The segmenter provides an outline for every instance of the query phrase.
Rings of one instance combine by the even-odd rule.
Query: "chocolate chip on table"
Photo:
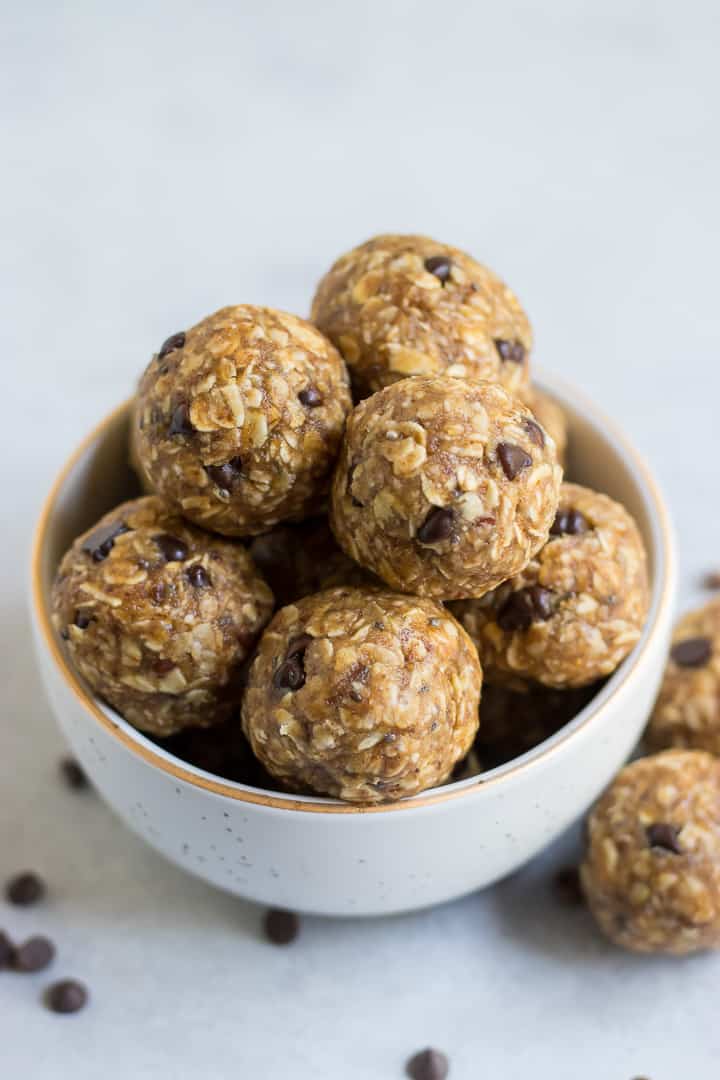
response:
[[[312,408],[320,406],[323,402],[323,398],[317,388],[311,385],[301,391],[298,396],[301,403],[306,406]]]
[[[160,550],[166,562],[172,562],[176,561],[181,562],[187,559],[189,553],[187,545],[183,541],[176,537],[169,534],[159,534],[153,538]]]
[[[194,434],[195,429],[190,419],[189,409],[186,403],[182,402],[175,407],[171,415],[167,433],[169,438],[176,435],[181,435],[185,436]]]
[[[15,876],[7,883],[5,892],[7,900],[14,905],[27,906],[35,903],[45,895],[45,885],[41,878],[33,872],[24,872]]]
[[[646,836],[648,844],[651,848],[655,848],[664,850],[674,854],[682,854],[682,849],[678,840],[680,831],[679,827],[666,823],[655,823],[646,827]]]
[[[710,660],[712,653],[712,641],[706,637],[695,637],[678,642],[672,647],[670,655],[675,663],[683,667],[702,667]]]
[[[508,443],[500,443],[497,447],[497,454],[504,473],[508,480],[513,480],[525,469],[532,465],[532,458],[527,452],[517,445]]]
[[[41,936],[34,936],[15,948],[13,956],[13,970],[22,973],[33,973],[44,969],[51,963],[55,954],[55,947],[49,939]]]
[[[450,258],[441,255],[426,258],[424,265],[426,270],[435,276],[444,284],[449,279],[452,268],[452,262]]]
[[[282,909],[269,909],[264,916],[263,926],[267,940],[276,945],[287,945],[296,939],[299,933],[299,918],[294,912]]]
[[[76,610],[74,618],[74,625],[79,629],[83,630],[87,628],[91,621],[91,617],[88,613],[81,610]]]
[[[60,770],[68,786],[73,789],[78,790],[84,789],[89,786],[89,782],[84,771],[77,761],[72,758],[66,757],[60,763]]]
[[[584,904],[584,896],[581,885],[580,875],[577,867],[570,866],[559,869],[553,877],[553,889],[559,901],[569,907],[576,907]]]
[[[540,448],[544,448],[546,440],[543,428],[533,419],[527,418],[522,422],[532,442]]]
[[[554,595],[552,591],[541,586],[535,584],[513,592],[501,606],[496,615],[496,622],[501,629],[510,632],[527,630],[535,621],[545,621],[552,617],[554,609]]]
[[[158,358],[162,359],[170,353],[176,350],[184,348],[186,337],[185,332],[179,332],[172,335],[165,340],[158,354]]]
[[[230,493],[235,487],[241,478],[242,472],[242,460],[238,455],[236,457],[225,463],[214,465],[205,466],[205,470],[212,481],[219,489]]]
[[[525,348],[522,343],[516,340],[513,341],[500,339],[495,339],[494,343],[502,361],[520,364],[524,363],[526,352]]]
[[[443,1052],[433,1048],[427,1048],[412,1056],[406,1064],[406,1074],[413,1080],[446,1080],[449,1073],[449,1060]]]
[[[45,993],[45,1000],[48,1007],[54,1012],[64,1014],[74,1013],[82,1009],[88,1001],[88,992],[85,986],[76,980],[66,979],[52,984]]]
[[[274,684],[277,689],[295,691],[301,689],[305,684],[306,677],[304,665],[305,651],[314,638],[304,633],[290,643],[286,652],[285,658],[276,671],[273,677]]]
[[[8,935],[2,930],[0,930],[0,971],[4,970],[12,966],[15,951],[14,946]]]
[[[203,566],[196,563],[187,568],[186,572],[186,576],[190,584],[195,588],[206,588],[211,586],[211,578]]]
[[[559,509],[549,533],[554,536],[566,535],[579,535],[588,532],[590,528],[588,521],[581,512],[573,508]]]
[[[442,507],[433,507],[429,512],[424,521],[417,531],[417,539],[424,544],[434,544],[448,539],[452,536],[455,525],[455,514],[452,508]]]
[[[96,562],[101,562],[108,556],[114,545],[115,539],[119,536],[130,531],[129,527],[122,521],[116,521],[98,528],[89,535],[82,545],[82,551],[90,556]]]
[[[720,571],[714,571],[706,574],[703,579],[703,584],[705,588],[712,590],[716,590],[720,589]]]

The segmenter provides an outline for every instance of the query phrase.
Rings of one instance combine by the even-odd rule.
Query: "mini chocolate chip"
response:
[[[206,588],[211,586],[211,579],[204,567],[199,564],[194,564],[186,569],[186,576],[190,584],[196,588]]]
[[[590,528],[588,521],[581,512],[573,508],[558,510],[552,526],[550,530],[550,534],[556,536],[565,535],[579,535],[588,532]]]
[[[429,257],[424,264],[426,270],[435,276],[444,284],[449,279],[453,265],[451,259],[442,255]]]
[[[552,616],[554,608],[553,601],[554,592],[538,585],[523,588],[512,593],[499,609],[496,615],[497,625],[503,630],[510,632],[527,630],[536,621],[546,621]]]
[[[120,521],[116,521],[100,527],[90,534],[82,545],[82,551],[90,556],[96,562],[101,562],[108,556],[114,545],[115,540],[118,536],[131,531],[125,523]]]
[[[526,354],[525,346],[519,341],[512,340],[495,339],[494,343],[500,357],[503,362],[510,362],[520,364],[524,363]]]
[[[681,667],[702,667],[710,660],[712,653],[712,641],[706,637],[695,637],[678,642],[671,649],[671,658]]]
[[[226,463],[215,465],[205,466],[205,470],[208,475],[217,488],[230,493],[235,487],[241,478],[242,470],[242,459],[237,456]]]
[[[543,429],[535,420],[527,418],[522,422],[532,442],[542,449],[545,445],[545,434]]]
[[[77,761],[70,757],[66,757],[60,763],[60,771],[66,782],[69,787],[76,790],[80,790],[89,787],[89,782],[84,771]]]
[[[296,939],[299,933],[299,917],[293,912],[282,909],[269,909],[264,916],[263,925],[266,939],[275,945],[287,945]]]
[[[559,901],[569,907],[581,906],[584,902],[584,896],[581,885],[580,875],[577,867],[565,867],[558,870],[553,878],[553,889]]]
[[[24,872],[11,879],[6,886],[6,898],[12,904],[20,906],[27,906],[35,903],[45,895],[45,884],[34,872]]]
[[[186,336],[184,332],[179,332],[168,337],[164,342],[158,354],[158,358],[162,359],[171,352],[183,348],[186,340]]]
[[[306,406],[312,408],[320,406],[323,402],[323,397],[315,386],[309,386],[301,391],[298,396],[301,403]]]
[[[51,1010],[57,1013],[66,1014],[74,1013],[80,1010],[86,1005],[88,998],[88,992],[85,986],[77,981],[68,979],[56,982],[47,989],[45,996],[46,1003]]]
[[[12,965],[15,971],[23,973],[32,973],[42,970],[48,966],[54,958],[55,950],[53,943],[43,936],[34,936],[15,948]]]
[[[152,663],[152,671],[161,676],[167,674],[176,667],[175,661],[165,658],[159,658]]]
[[[181,540],[176,537],[169,534],[160,534],[152,537],[160,550],[166,562],[183,561],[187,558],[189,553],[187,545]]]
[[[9,968],[12,964],[15,950],[12,942],[4,930],[0,930],[0,971]]]
[[[417,538],[420,543],[427,544],[434,544],[449,539],[454,532],[455,520],[455,514],[452,508],[444,507],[433,507],[429,512],[417,532]]]
[[[189,409],[186,403],[182,402],[175,407],[171,415],[167,433],[169,438],[176,435],[186,436],[194,434],[195,429],[190,419]]]
[[[527,452],[517,445],[508,443],[500,443],[497,447],[497,454],[504,473],[508,480],[513,480],[525,469],[532,465],[532,458]]]
[[[674,854],[682,854],[682,849],[678,842],[679,833],[681,831],[679,827],[666,823],[655,823],[646,827],[645,831],[648,844],[650,847],[664,850]]]
[[[69,640],[70,636],[70,634],[67,628],[63,628],[60,632],[60,634],[61,638],[65,641]]]
[[[406,1064],[406,1074],[413,1080],[446,1080],[449,1073],[449,1060],[443,1052],[433,1048],[428,1048],[415,1054]]]
[[[705,588],[712,590],[720,589],[720,572],[714,571],[706,574],[703,580],[703,584]]]
[[[74,618],[74,625],[78,628],[82,630],[86,629],[89,625],[91,621],[91,617],[88,613],[81,610],[76,610]]]
[[[277,689],[295,691],[301,689],[305,684],[306,676],[304,666],[305,651],[314,638],[308,635],[301,635],[289,644],[285,658],[276,671],[273,678],[273,683]]]

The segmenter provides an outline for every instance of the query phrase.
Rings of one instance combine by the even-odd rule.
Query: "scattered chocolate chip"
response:
[[[74,980],[67,979],[56,982],[47,989],[45,996],[46,1003],[51,1010],[57,1013],[66,1014],[74,1013],[80,1010],[86,1005],[88,998],[88,992],[84,985]]]
[[[183,348],[186,340],[186,336],[184,332],[179,332],[168,337],[164,342],[158,354],[158,358],[162,359],[171,352]]]
[[[578,868],[570,866],[559,869],[553,877],[553,889],[559,901],[569,907],[576,907],[584,904],[584,898]]]
[[[285,658],[276,671],[273,680],[275,687],[281,690],[297,691],[304,686],[306,677],[304,666],[305,651],[313,639],[310,635],[304,634],[293,640],[288,647]]]
[[[44,969],[51,963],[55,954],[55,947],[46,937],[36,936],[28,939],[23,944],[16,947],[14,951],[12,965],[15,971],[23,973],[33,973]]]
[[[153,662],[152,667],[153,672],[161,676],[167,674],[175,668],[176,666],[175,662],[167,658],[159,658]]]
[[[710,572],[706,574],[703,580],[703,584],[705,588],[712,590],[720,589],[720,572],[716,571],[714,572]]]
[[[296,939],[299,933],[299,918],[295,913],[281,909],[269,909],[265,914],[263,923],[265,935],[268,941],[277,945],[287,945]]]
[[[450,258],[442,255],[429,257],[424,264],[426,270],[435,276],[444,284],[449,279],[452,268],[452,262]]]
[[[449,1073],[449,1060],[443,1052],[433,1048],[428,1048],[415,1054],[406,1064],[406,1074],[413,1080],[446,1080]]]
[[[77,610],[74,617],[74,625],[78,628],[82,630],[86,629],[89,625],[91,621],[91,616],[87,613],[81,610]]]
[[[89,782],[83,769],[75,759],[68,757],[60,761],[60,771],[66,782],[69,787],[76,790],[80,790],[89,787]]]
[[[424,544],[434,544],[449,539],[453,534],[455,523],[455,514],[452,508],[442,507],[433,507],[429,512],[424,521],[417,531],[417,539]]]
[[[118,536],[131,531],[124,522],[116,521],[95,530],[87,537],[82,546],[82,551],[90,556],[96,562],[101,562],[108,556],[114,545],[115,540]]]
[[[189,409],[186,403],[182,402],[175,407],[171,415],[167,433],[169,437],[180,435],[185,436],[194,434],[195,429],[190,419]]]
[[[500,339],[495,339],[494,343],[500,357],[503,362],[510,362],[520,364],[524,363],[526,354],[525,348],[521,342],[516,340],[512,341]]]
[[[7,900],[14,905],[27,906],[35,903],[45,895],[45,885],[38,875],[32,872],[24,872],[14,877],[7,883],[5,892]]]
[[[323,397],[315,386],[309,386],[301,391],[298,396],[301,403],[306,406],[312,408],[320,406],[323,402]]]
[[[535,621],[546,621],[552,616],[554,608],[553,599],[554,595],[552,591],[535,584],[513,592],[501,606],[496,615],[496,622],[501,629],[510,632],[527,630]]]
[[[710,660],[712,653],[712,641],[706,637],[695,637],[676,643],[671,650],[671,658],[681,667],[702,667]]]
[[[674,854],[682,854],[682,849],[678,841],[680,828],[667,823],[655,823],[646,827],[645,831],[648,844],[650,847],[664,850]]]
[[[558,536],[566,534],[571,535],[576,535],[583,534],[589,531],[590,526],[584,515],[579,511],[573,508],[567,509],[560,509],[557,513],[550,531],[551,535]]]
[[[238,456],[225,463],[216,465],[205,466],[205,470],[208,475],[217,488],[223,491],[230,492],[235,488],[241,478],[242,472],[242,459]]]
[[[186,576],[190,584],[195,588],[206,588],[211,586],[211,579],[204,567],[199,564],[194,564],[186,569]]]
[[[12,966],[15,950],[12,942],[4,930],[0,930],[0,971],[8,968]]]
[[[532,458],[527,452],[517,445],[508,443],[500,443],[497,447],[497,454],[504,473],[508,480],[513,480],[525,469],[532,465]]]
[[[542,427],[533,419],[527,418],[523,421],[523,425],[533,443],[542,449],[545,445],[545,433]]]
[[[187,559],[189,553],[187,545],[180,539],[169,534],[159,534],[153,538],[160,550],[166,562],[170,562],[177,561],[181,562]]]

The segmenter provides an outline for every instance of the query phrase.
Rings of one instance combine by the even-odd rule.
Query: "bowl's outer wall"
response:
[[[671,537],[663,527],[643,479],[598,421],[551,388],[570,415],[573,476],[622,500],[635,515],[649,547],[655,587],[652,620],[626,679],[619,672],[601,694],[602,705],[587,721],[579,717],[572,735],[555,737],[547,753],[534,753],[484,782],[465,782],[466,791],[449,800],[372,813],[305,812],[241,801],[205,789],[162,770],[140,756],[99,723],[77,695],[46,646],[37,609],[32,612],[41,669],[52,707],[72,748],[105,800],[134,831],[170,860],[215,885],[260,902],[328,915],[385,914],[436,904],[490,884],[533,856],[585,811],[632,751],[657,692],[670,636],[675,573]],[[78,460],[58,493],[41,556],[42,594],[46,598],[58,560],[70,541],[106,510],[137,491],[124,466],[126,417],[119,413]]]

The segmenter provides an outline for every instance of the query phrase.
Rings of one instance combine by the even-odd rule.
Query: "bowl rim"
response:
[[[49,604],[42,585],[42,566],[44,549],[57,498],[71,471],[91,446],[131,406],[132,397],[117,406],[91,429],[63,464],[43,501],[33,534],[30,559],[32,616],[41,638],[63,681],[85,711],[128,750],[165,774],[218,796],[280,810],[351,815],[408,811],[448,802],[502,781],[512,775],[542,766],[549,756],[560,751],[566,743],[598,718],[612,700],[622,692],[649,648],[657,627],[663,623],[673,600],[676,565],[674,537],[669,514],[660,490],[647,462],[612,421],[582,394],[564,381],[536,374],[533,385],[542,392],[572,404],[572,408],[605,436],[622,457],[641,491],[648,515],[653,542],[654,575],[648,618],[640,641],[599,692],[564,728],[526,753],[483,774],[438,787],[392,803],[357,805],[319,796],[285,795],[231,781],[192,766],[156,745],[122,719],[112,714],[89,692],[62,649],[51,620]]]

